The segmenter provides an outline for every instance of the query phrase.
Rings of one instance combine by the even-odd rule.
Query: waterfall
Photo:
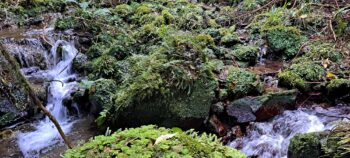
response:
[[[58,40],[53,46],[51,50],[48,55],[48,59],[50,64],[49,69],[41,73],[46,80],[52,80],[49,86],[49,89],[46,108],[50,111],[53,116],[57,119],[63,130],[66,133],[70,132],[71,128],[74,123],[74,119],[69,117],[67,108],[62,104],[63,99],[76,84],[75,80],[76,76],[71,70],[72,62],[75,56],[78,52],[73,43],[61,40]],[[35,124],[35,131],[30,132],[26,133],[22,133],[18,134],[17,138],[17,142],[22,153],[27,158],[39,157],[39,154],[49,150],[49,147],[57,144],[58,143],[64,143],[54,125],[49,119],[50,118],[46,117]],[[63,49],[58,49],[60,47]],[[60,58],[57,56],[61,56]]]

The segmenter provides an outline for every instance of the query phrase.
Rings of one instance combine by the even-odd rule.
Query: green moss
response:
[[[117,5],[113,11],[114,12],[116,13],[120,16],[124,18],[126,18],[126,17],[131,15],[132,13],[133,15],[133,8],[130,6],[126,4],[120,4],[122,5]]]
[[[226,85],[225,84],[227,90],[228,89],[230,94],[234,96],[235,97],[240,97],[244,96],[248,94],[260,92],[261,86],[260,81],[259,83],[258,77],[257,75],[253,73],[248,71],[241,68],[237,68],[233,67],[228,70],[228,74],[226,80],[225,79]]]
[[[295,31],[295,28],[287,27],[275,27],[274,29],[270,29],[267,33],[267,37],[269,45],[269,48],[275,53],[280,53],[282,54],[277,54],[275,55],[281,56],[286,59],[293,57],[297,54],[302,42],[302,38],[300,35],[299,31]]]
[[[334,62],[336,62],[340,61],[343,57],[343,56],[340,50],[335,48],[335,45],[330,43],[324,43],[316,42],[314,43],[308,47],[308,50],[303,57],[305,57],[309,59],[310,60],[323,60],[328,59]]]
[[[303,79],[309,81],[321,81],[323,77],[324,77],[326,73],[324,69],[321,65],[313,63],[314,62],[307,62],[303,63],[297,64],[292,64],[288,69],[293,73],[299,76]]]
[[[309,62],[305,62],[298,64],[292,64],[288,69],[284,70],[278,74],[278,76],[280,80],[281,85],[287,86],[290,87],[294,87],[304,91],[309,89],[311,85],[306,82],[316,82],[323,81],[324,78],[326,74],[326,72],[322,66],[313,62],[307,61]]]
[[[308,85],[305,80],[304,80],[298,75],[292,72],[287,70],[288,71],[283,71],[278,74],[278,78],[280,79],[280,84],[284,86],[290,87],[294,87],[299,89],[304,90],[308,88]]]
[[[5,114],[1,114],[0,119],[0,127],[5,127],[3,126],[10,124],[8,123],[12,123],[17,120],[20,116],[17,115],[17,114],[10,112],[9,112]]]
[[[321,155],[321,148],[320,137],[318,134],[314,133],[310,133],[308,134],[300,134],[293,137],[290,141],[290,143],[288,149],[288,157],[293,158],[300,158],[298,157],[311,158],[320,157]]]
[[[90,82],[88,87],[83,87],[89,89],[89,101],[97,107],[93,107],[95,108],[100,109],[106,108],[109,108],[113,106],[113,100],[111,97],[115,92],[117,88],[116,82],[114,80],[106,79],[99,79],[95,81],[91,83]]]
[[[152,10],[149,6],[145,5],[140,5],[142,6],[137,7],[135,13],[138,14],[147,14],[152,12]]]
[[[240,42],[240,39],[238,35],[234,33],[233,34],[229,34],[225,35],[221,38],[221,43],[226,46],[232,46]]]
[[[233,54],[237,60],[242,61],[250,62],[251,63],[255,63],[256,60],[258,56],[259,50],[259,48],[254,45],[236,45],[234,48],[234,54]]]
[[[132,128],[117,132],[109,136],[96,136],[94,139],[83,145],[67,151],[64,155],[65,158],[99,157],[152,157],[156,158],[161,157],[217,157],[240,158],[246,157],[238,151],[222,145],[215,136],[206,134],[204,133],[200,135],[192,131],[184,132],[176,130],[177,131],[164,128],[157,128],[154,126],[143,126],[139,128]]]

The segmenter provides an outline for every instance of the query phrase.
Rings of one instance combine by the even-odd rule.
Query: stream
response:
[[[317,105],[316,105],[311,108],[302,108],[295,110],[289,110],[267,122],[252,123],[247,131],[245,136],[237,139],[229,144],[229,146],[240,150],[247,155],[251,157],[268,158],[278,158],[287,157],[287,153],[288,149],[289,141],[294,136],[299,133],[319,132],[332,129],[337,121],[349,121],[350,107],[345,105],[338,105],[338,106],[325,109]]]

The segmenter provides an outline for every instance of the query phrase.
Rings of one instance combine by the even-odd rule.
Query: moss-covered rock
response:
[[[234,48],[233,54],[238,61],[243,61],[251,63],[255,63],[257,59],[259,51],[259,48],[253,45],[236,45]]]
[[[230,95],[234,98],[241,97],[250,94],[257,93],[261,92],[262,86],[259,80],[257,75],[252,72],[245,70],[241,68],[231,67],[228,71],[227,77],[225,81],[225,88],[228,89],[229,95]]]
[[[326,87],[328,95],[335,98],[337,97],[341,97],[350,94],[350,90],[349,92],[350,86],[350,80],[348,79],[334,79],[330,81]]]
[[[300,34],[299,30],[295,29],[296,28],[284,27],[277,27],[268,31],[267,36],[269,47],[277,56],[281,56],[286,59],[293,57],[297,54],[300,47],[303,39]]]
[[[238,151],[221,144],[215,136],[203,133],[200,135],[192,131],[184,132],[174,129],[158,128],[154,126],[150,125],[148,126],[144,126],[137,128],[132,128],[117,132],[109,136],[98,136],[86,143],[73,149],[68,150],[63,157],[66,158],[80,158],[87,157],[85,158],[100,157],[143,157],[147,158],[184,157],[216,157],[239,158],[245,158],[246,156]]]
[[[19,65],[11,55],[0,45],[0,104],[0,127],[13,123],[18,120],[32,115],[36,111],[36,107],[31,99],[29,95],[27,84],[18,79],[21,78],[21,73],[19,69]]]
[[[263,95],[255,97],[245,97],[234,101],[229,105],[227,107],[227,112],[228,116],[232,117],[239,123],[245,123],[255,121],[264,121],[274,117],[275,116],[282,113],[285,110],[294,108],[297,92],[296,90],[288,90],[286,91],[276,92]]]
[[[175,91],[172,96],[163,96],[159,95],[153,96],[147,99],[140,102],[136,100],[133,103],[126,107],[117,109],[114,120],[115,120],[113,124],[123,127],[132,127],[139,126],[145,124],[156,124],[167,127],[180,127],[186,129],[195,128],[199,128],[203,124],[206,117],[209,116],[210,106],[211,106],[215,96],[214,92],[214,88],[216,87],[215,83],[211,83],[207,81],[198,81],[191,87],[191,91],[187,91],[179,90]]]
[[[307,83],[309,82],[313,82],[317,83],[318,82],[323,81],[326,75],[326,72],[323,67],[319,64],[309,61],[307,62],[300,63],[294,64],[292,64],[288,69],[284,70],[278,74],[278,76],[280,80],[280,84],[284,86],[293,87],[297,88],[301,90],[306,91],[310,90],[314,84]]]
[[[320,157],[321,155],[321,149],[320,136],[316,133],[310,133],[308,134],[300,134],[293,137],[290,141],[290,143],[288,147],[288,157],[293,158],[298,158],[302,157],[307,158],[313,158]]]
[[[292,138],[290,144],[288,148],[288,157],[294,158],[305,157],[309,158],[318,157],[327,157],[342,158],[346,158],[350,156],[350,143],[349,139],[350,135],[348,131],[350,130],[350,126],[349,122],[339,122],[331,131],[303,134],[299,134]]]

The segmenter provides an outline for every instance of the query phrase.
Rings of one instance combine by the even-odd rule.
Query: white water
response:
[[[243,138],[239,138],[229,144],[229,146],[240,150],[247,155],[252,157],[267,158],[276,158],[287,157],[287,153],[288,149],[289,141],[292,137],[299,133],[303,133],[318,132],[328,130],[333,128],[336,122],[342,120],[342,117],[348,117],[347,114],[349,114],[350,108],[348,107],[337,107],[326,109],[318,107],[313,108],[315,109],[301,109],[290,111],[286,111],[281,115],[276,117],[269,122],[259,123],[253,123],[247,131],[247,135]],[[347,121],[349,119],[343,119]]]
[[[61,104],[64,98],[75,85],[76,83],[74,80],[76,74],[72,74],[71,69],[72,61],[76,55],[77,51],[73,44],[65,41],[59,40],[54,45],[48,55],[48,59],[51,66],[48,70],[38,73],[43,75],[46,78],[50,80],[57,80],[50,83],[46,107],[51,113],[58,121],[62,128],[65,133],[68,133],[74,123],[73,119],[70,118],[66,107]],[[28,158],[39,157],[39,154],[48,151],[49,147],[57,144],[58,143],[64,143],[54,125],[47,116],[44,119],[35,124],[36,130],[28,133],[22,133],[18,134],[17,141],[18,145],[24,156],[24,157]],[[57,48],[62,45],[62,55],[58,55]],[[60,59],[59,56],[63,56]]]

